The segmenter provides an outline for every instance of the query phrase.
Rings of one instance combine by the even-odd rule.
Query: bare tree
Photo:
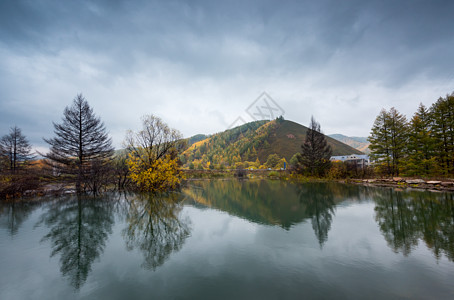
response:
[[[101,174],[98,171],[102,165],[107,164],[113,153],[112,142],[107,133],[104,124],[93,112],[93,110],[83,96],[80,94],[75,98],[71,107],[65,107],[64,114],[61,125],[53,122],[55,137],[50,139],[44,139],[50,146],[50,152],[44,156],[54,165],[58,167],[58,171],[63,175],[69,175],[69,178],[75,181],[77,193],[83,190],[89,189],[96,193],[100,187],[92,182]]]
[[[157,160],[167,155],[171,155],[172,157],[176,157],[178,151],[183,147],[182,136],[178,130],[171,128],[158,117],[151,115],[146,115],[142,117],[142,130],[136,132],[128,131],[125,141],[126,146],[128,151],[134,155],[138,155],[143,152],[142,158],[147,160],[143,162],[148,165]]]
[[[14,173],[25,165],[34,158],[33,153],[32,155],[31,147],[26,137],[22,133],[21,129],[16,126],[10,128],[10,132],[2,137],[0,140],[0,156],[4,162],[5,168],[9,170]]]

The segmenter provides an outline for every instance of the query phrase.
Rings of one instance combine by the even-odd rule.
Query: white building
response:
[[[370,165],[371,164],[370,159],[368,155],[364,155],[352,154],[351,155],[337,156],[333,156],[329,159],[332,161],[340,161],[353,164],[356,164],[358,167],[363,168]]]

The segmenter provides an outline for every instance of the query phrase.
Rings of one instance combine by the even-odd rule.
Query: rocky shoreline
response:
[[[443,191],[447,191],[454,192],[454,182],[452,179],[440,180],[429,180],[404,178],[398,177],[392,178],[386,178],[364,179],[354,179],[348,182],[353,183],[374,186],[390,187],[407,188],[419,189],[424,190]]]

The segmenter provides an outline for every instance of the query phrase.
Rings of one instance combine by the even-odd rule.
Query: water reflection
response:
[[[297,186],[299,191],[298,195],[300,202],[305,204],[307,213],[311,218],[312,227],[317,238],[321,249],[328,238],[328,233],[331,228],[332,219],[335,213],[335,209],[334,194],[331,190],[326,188],[326,184],[314,183],[315,184]]]
[[[163,195],[136,195],[126,199],[129,205],[129,209],[127,211],[126,220],[128,227],[122,231],[128,250],[138,249],[142,252],[144,259],[143,268],[154,270],[165,262],[169,257],[172,252],[179,251],[190,233],[190,222],[188,218],[183,218],[179,215],[182,208],[181,201],[181,195],[176,193],[171,193]]]
[[[331,184],[321,183],[295,184],[288,182],[263,180],[259,181],[243,180],[239,181],[233,180],[214,180],[212,181],[195,181],[189,186],[183,189],[183,193],[190,199],[196,203],[221,210],[256,223],[271,225],[278,225],[287,230],[296,224],[310,220],[315,234],[322,248],[327,239],[335,211],[335,204],[348,199],[364,199],[363,188],[333,183]]]
[[[43,274],[62,273],[75,289],[79,289],[92,277],[103,276],[103,298],[110,298],[117,288],[128,292],[133,289],[148,295],[156,291],[156,283],[162,279],[160,270],[178,280],[165,293],[178,290],[183,282],[194,287],[195,294],[203,287],[200,283],[209,279],[214,290],[232,291],[231,286],[249,289],[255,287],[263,292],[263,286],[283,286],[297,278],[303,280],[288,290],[300,291],[302,284],[327,277],[331,286],[354,286],[360,276],[365,281],[359,282],[367,289],[367,282],[387,284],[396,281],[404,293],[410,289],[409,285],[399,283],[397,277],[406,273],[406,281],[428,286],[429,291],[435,284],[444,285],[443,279],[453,264],[435,264],[435,259],[428,263],[423,247],[427,246],[437,259],[447,259],[454,262],[454,194],[396,190],[329,183],[294,184],[289,182],[262,180],[217,180],[212,181],[193,181],[180,192],[157,196],[131,194],[127,195],[114,194],[105,198],[87,199],[72,197],[43,202],[0,203],[0,223],[2,236],[18,235],[11,239],[3,239],[2,249],[8,262],[2,273],[3,278],[20,270],[31,285],[35,282],[28,259],[40,260],[31,265],[43,267]],[[197,209],[186,207],[182,204],[190,204],[201,209],[214,208],[255,223],[254,230],[239,232],[237,226],[229,227],[228,234],[215,236],[219,240],[213,240],[203,232],[224,227],[213,217],[222,215],[221,220],[234,218],[215,212],[200,213]],[[182,256],[190,254],[185,267],[174,265],[170,269],[159,268],[187,243],[191,247],[202,247],[196,251],[180,252]],[[51,265],[40,261],[50,254],[59,258],[60,272]],[[51,248],[27,244],[38,233]],[[116,256],[103,254],[105,247],[112,247],[114,253],[125,259],[121,266],[116,265]],[[398,258],[398,266],[389,267],[397,260],[389,257],[390,249],[413,259]],[[6,289],[20,276],[13,276],[1,286],[5,294],[15,288]],[[115,270],[127,265],[128,276],[118,279]],[[25,263],[15,263],[21,260],[14,256],[18,249],[28,255]],[[358,252],[351,251],[350,244],[371,256],[357,257]],[[344,274],[339,281],[330,281],[329,274]],[[300,245],[325,248],[322,254]],[[50,280],[37,288],[45,289],[59,280]],[[365,227],[351,235],[359,222]],[[140,266],[157,272],[140,272]],[[129,274],[139,274],[142,280],[136,280]],[[198,275],[186,270],[200,268]],[[192,240],[188,241],[192,230],[196,231]],[[376,291],[382,291],[381,284],[376,284]],[[244,273],[253,279],[244,281]],[[411,280],[413,270],[419,275]],[[389,246],[379,243],[384,238]],[[217,264],[202,264],[219,260]],[[212,247],[209,242],[221,243]],[[320,261],[327,262],[320,269]],[[193,227],[187,215],[192,216]],[[0,297],[6,299],[27,297]],[[345,238],[349,247],[344,249]],[[244,225],[245,222],[228,223]],[[211,274],[219,274],[218,280]],[[353,287],[353,296],[358,290]],[[98,258],[99,264],[92,264]],[[32,228],[37,223],[42,226]],[[391,269],[394,277],[389,277]]]
[[[95,199],[76,196],[66,199],[59,199],[49,204],[49,208],[43,215],[40,222],[45,224],[49,229],[49,233],[44,236],[42,241],[50,241],[52,250],[51,256],[60,255],[60,270],[63,276],[68,277],[72,286],[78,290],[85,282],[90,272],[93,262],[102,254],[108,237],[111,232],[114,221],[113,209],[114,203],[106,198],[99,198]]]
[[[0,227],[7,229],[10,235],[13,236],[17,234],[19,229],[23,222],[25,222],[33,211],[40,206],[40,202],[22,201],[12,201],[10,202],[0,203]]]
[[[415,249],[421,239],[427,246],[439,260],[443,253],[450,261],[454,261],[454,206],[452,193],[443,193],[396,191],[391,189],[385,190],[377,189],[373,198],[376,204],[375,210],[376,214],[376,220],[385,239],[393,251],[397,253],[401,252],[405,255],[409,255],[413,249]]]

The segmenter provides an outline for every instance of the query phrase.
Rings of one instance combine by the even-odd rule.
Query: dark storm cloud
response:
[[[342,60],[342,66],[356,65],[359,69],[357,76],[397,71],[396,78],[389,81],[394,84],[396,79],[404,80],[419,71],[427,72],[432,76],[445,76],[452,65],[450,50],[453,43],[451,16],[454,6],[452,1],[323,1],[319,2],[289,1],[284,2],[266,1],[251,2],[235,1],[230,2],[202,1],[177,2],[171,1],[153,2],[143,1],[3,1],[1,9],[1,40],[4,45],[24,54],[41,51],[50,55],[68,48],[110,55],[110,64],[103,67],[112,72],[130,72],[141,66],[141,55],[155,56],[181,63],[191,72],[201,72],[209,76],[224,75],[228,76],[238,72],[253,73],[263,71],[280,71],[295,72],[322,68],[338,55]],[[246,51],[260,51],[259,57],[250,57]],[[373,67],[381,63],[393,62],[392,66]],[[369,72],[364,71],[361,65],[367,65]],[[248,41],[248,45],[241,44],[239,40]]]
[[[78,92],[88,90],[107,98],[108,91],[123,83],[127,91],[127,78],[145,78],[143,85],[161,84],[161,80],[184,85],[199,79],[219,86],[222,94],[230,93],[222,89],[224,85],[230,87],[257,85],[258,90],[265,89],[261,85],[281,81],[297,92],[299,85],[320,90],[332,90],[329,102],[344,97],[341,92],[360,89],[369,84],[377,84],[385,89],[396,90],[420,78],[445,83],[453,82],[454,74],[452,14],[454,5],[451,1],[57,1],[0,1],[0,128],[2,132],[14,124],[27,126],[38,133],[41,124],[55,118]],[[213,92],[204,99],[197,99],[198,111],[208,104],[215,107],[217,93]],[[64,104],[52,105],[50,98],[66,94]],[[352,94],[351,98],[363,105],[368,99],[363,95]],[[240,97],[244,91],[229,91],[234,96]],[[52,83],[57,92],[44,91]],[[113,113],[105,118],[115,125]],[[33,134],[33,143],[39,143],[38,137]],[[124,100],[110,98],[110,103]],[[139,97],[134,94],[134,86],[129,95]],[[299,100],[288,99],[289,103]],[[32,128],[31,123],[39,124]],[[191,93],[187,90],[180,93]]]

